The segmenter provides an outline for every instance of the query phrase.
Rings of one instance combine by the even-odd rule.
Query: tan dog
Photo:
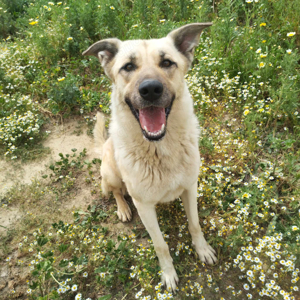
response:
[[[95,140],[98,147],[102,148],[102,164],[101,168],[102,182],[102,189],[105,194],[112,191],[117,202],[118,209],[117,214],[122,222],[131,220],[131,211],[123,195],[128,191],[144,225],[152,238],[162,271],[162,280],[168,289],[175,290],[178,279],[167,244],[164,240],[158,224],[155,208],[156,204],[172,201],[176,198],[181,197],[188,218],[189,228],[195,248],[201,260],[210,264],[216,262],[215,252],[208,244],[203,236],[199,222],[197,206],[197,182],[200,164],[200,158],[198,146],[199,132],[199,123],[193,112],[193,102],[183,78],[192,64],[194,49],[198,44],[202,30],[213,24],[209,23],[196,23],[184,26],[168,34],[165,38],[146,40],[129,40],[123,42],[117,39],[108,39],[97,42],[87,49],[82,55],[92,55],[98,58],[107,75],[113,82],[111,105],[112,114],[109,130],[110,136],[106,141],[105,122],[101,114],[97,114],[97,122],[95,128]]]

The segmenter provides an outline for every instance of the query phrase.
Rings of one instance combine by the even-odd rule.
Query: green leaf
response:
[[[53,252],[51,251],[46,252],[45,254],[41,254],[41,255],[43,258],[47,258],[53,256]]]
[[[77,263],[79,264],[86,265],[88,262],[88,258],[84,253],[83,256],[82,254],[80,258],[79,258]]]
[[[62,260],[59,262],[59,266],[61,267],[65,267],[69,264],[68,260]]]
[[[61,253],[65,252],[68,248],[69,246],[70,245],[61,244],[58,248]]]
[[[212,210],[213,209],[207,209],[205,210],[201,210],[199,214],[201,217],[205,217],[209,215],[210,215],[210,214]]]
[[[39,246],[42,247],[44,245],[49,241],[48,238],[44,237],[39,237],[37,240]]]
[[[105,271],[105,267],[102,267],[100,266],[93,271],[96,273],[101,273]]]
[[[86,215],[90,214],[81,210],[78,211],[75,212],[82,215],[84,214]]]
[[[108,295],[103,296],[99,298],[97,299],[99,300],[107,300],[111,299],[112,295],[110,294]]]
[[[119,246],[118,249],[118,250],[122,251],[124,248],[126,244],[126,241],[122,241]]]
[[[29,286],[32,290],[35,290],[37,288],[38,284],[38,282],[33,281],[31,285],[30,283]]]
[[[39,297],[38,300],[48,300],[49,299],[49,295],[47,295],[43,297]],[[56,299],[55,297],[54,299]],[[53,295],[53,292],[52,293]]]
[[[144,238],[148,236],[149,238],[149,235],[147,231],[143,232],[145,233],[142,233],[141,237]]]

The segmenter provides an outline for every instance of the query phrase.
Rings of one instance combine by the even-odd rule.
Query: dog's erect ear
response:
[[[111,77],[108,67],[108,65],[113,59],[117,53],[121,42],[120,40],[116,38],[111,38],[113,39],[107,39],[99,41],[95,43],[82,53],[82,55],[89,55],[94,56],[98,58],[107,75]]]
[[[178,50],[180,52],[186,56],[190,62],[191,63],[193,59],[194,50],[197,45],[198,45],[201,33],[202,33],[203,29],[212,25],[212,23],[193,23],[181,27],[170,32],[167,37],[170,37],[174,42],[175,46]]]

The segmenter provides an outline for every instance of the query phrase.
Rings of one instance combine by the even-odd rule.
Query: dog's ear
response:
[[[178,50],[180,52],[186,56],[190,63],[192,62],[195,48],[198,45],[201,33],[202,33],[203,29],[212,25],[212,23],[193,23],[181,27],[177,29],[170,32],[167,37],[171,38],[174,42],[175,46]]]
[[[113,39],[107,39],[99,41],[90,46],[87,50],[82,53],[82,55],[89,55],[94,56],[99,59],[100,62],[107,76],[111,78],[110,70],[109,66],[112,61],[117,53],[121,43],[122,43],[119,39],[115,38],[111,38]]]

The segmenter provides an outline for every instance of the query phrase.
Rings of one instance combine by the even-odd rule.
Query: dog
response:
[[[198,45],[202,31],[213,23],[192,23],[184,26],[170,32],[166,37],[159,39],[122,41],[116,38],[100,40],[84,51],[82,55],[91,55],[98,58],[106,74],[112,80],[111,109],[111,119],[109,127],[109,138],[106,140],[105,118],[98,112],[94,133],[96,145],[101,149],[101,163],[102,189],[105,196],[112,191],[117,203],[117,215],[122,222],[131,221],[132,213],[124,197],[128,191],[144,225],[152,239],[162,272],[162,281],[168,290],[176,290],[178,279],[169,250],[160,230],[155,209],[156,204],[168,202],[181,197],[188,219],[189,229],[195,249],[201,261],[211,264],[217,263],[216,252],[206,241],[200,228],[197,204],[197,184],[200,165],[200,157],[198,144],[199,136],[199,126],[198,121],[193,111],[193,102],[184,79],[185,75],[191,66],[194,54],[194,49]]]

